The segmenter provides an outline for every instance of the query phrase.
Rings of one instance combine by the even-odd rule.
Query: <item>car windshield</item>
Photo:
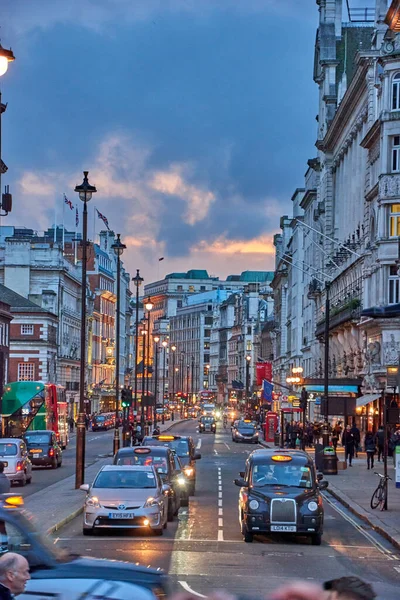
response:
[[[212,423],[214,422],[214,418],[212,417],[202,417],[201,420],[201,422],[206,423]]]
[[[117,470],[113,471],[103,471],[98,474],[92,488],[115,489],[113,488],[122,489],[139,489],[156,488],[156,480],[153,472],[149,471],[138,471]]]
[[[167,461],[165,456],[158,456],[155,454],[132,454],[128,455],[122,455],[117,457],[117,465],[133,465],[154,466],[154,467],[158,473],[166,474],[168,471]]]
[[[271,485],[289,486],[303,488],[312,488],[312,476],[311,469],[307,466],[280,464],[255,464],[252,469],[251,482],[252,486],[256,488]]]
[[[47,434],[26,433],[24,437],[27,443],[30,444],[48,444],[50,441],[50,436],[51,435]]]
[[[16,456],[17,454],[17,445],[12,443],[0,443],[0,456]]]
[[[239,424],[238,429],[241,432],[250,433],[254,433],[255,429],[254,426],[245,424]]]
[[[94,420],[99,421],[104,421],[105,419],[105,417],[103,416],[98,416],[94,417]]]
[[[184,457],[188,457],[190,455],[189,444],[188,440],[172,440],[168,441],[164,440],[159,440],[154,438],[146,437],[143,441],[143,445],[147,445],[152,446],[160,445],[171,448],[180,458]]]

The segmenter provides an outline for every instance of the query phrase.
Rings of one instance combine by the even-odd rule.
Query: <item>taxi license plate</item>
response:
[[[40,454],[38,453],[34,453],[33,456],[33,458],[39,458],[40,456]]]
[[[109,518],[112,519],[133,519],[134,517],[134,513],[122,512],[118,512],[120,513],[109,513]]]
[[[296,526],[275,525],[271,525],[271,531],[282,532],[296,532]]]

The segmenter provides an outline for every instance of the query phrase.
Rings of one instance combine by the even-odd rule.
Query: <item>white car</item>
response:
[[[157,535],[162,535],[163,531],[167,526],[169,485],[163,484],[160,476],[155,470],[153,466],[135,465],[106,465],[101,468],[91,486],[87,484],[80,485],[80,489],[87,492],[84,508],[83,519],[83,535],[89,535],[100,529],[141,529],[146,533],[152,532]]]
[[[125,600],[128,598],[135,598],[135,600],[156,600],[156,596],[149,590],[129,582],[117,581],[110,581],[102,579],[95,579],[67,578],[63,580],[50,578],[48,579],[32,579],[27,582],[26,588],[24,593],[18,596],[19,600],[43,600],[43,598],[57,598],[57,600],[80,600],[84,597],[87,600],[97,600],[101,598],[105,600]],[[62,586],[59,585],[62,580]]]

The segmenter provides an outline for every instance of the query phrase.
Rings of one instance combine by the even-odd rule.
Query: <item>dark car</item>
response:
[[[189,495],[191,496],[195,494],[196,477],[196,461],[201,459],[201,454],[196,451],[192,437],[188,436],[171,435],[167,434],[163,434],[155,436],[143,438],[143,445],[149,446],[154,445],[162,445],[170,447],[171,449],[175,451],[184,467],[184,472],[189,482]]]
[[[235,443],[241,442],[257,444],[259,440],[259,435],[255,426],[253,422],[240,420],[232,430],[232,441],[237,442]]]
[[[62,466],[62,450],[57,438],[56,433],[50,430],[37,430],[33,431],[26,431],[23,437],[26,444],[29,456],[33,466],[49,466],[55,469],[56,468]]]
[[[181,478],[181,507],[185,507],[189,506],[189,489],[190,483],[185,473],[183,464],[178,456],[175,451],[173,451],[176,473],[177,471],[178,476],[183,478],[183,481]]]
[[[166,447],[144,446],[120,448],[114,457],[113,465],[134,465],[153,466],[160,476],[163,483],[169,485],[168,498],[168,521],[172,521],[174,517],[178,512],[181,505],[181,490],[187,485],[186,481],[182,481],[181,473],[176,468],[174,454],[170,448]]]
[[[199,420],[199,433],[206,433],[204,432],[216,433],[216,421],[214,417],[210,416],[202,416]]]
[[[310,537],[313,545],[320,545],[323,531],[324,512],[321,491],[328,486],[328,482],[322,481],[323,475],[316,473],[314,462],[307,453],[296,450],[263,450],[252,451],[247,460],[245,469],[240,478],[235,480],[235,484],[241,488],[239,496],[239,518],[241,529],[245,542],[253,542],[253,534],[268,533],[287,533]]]
[[[158,597],[165,597],[167,592],[167,578],[161,571],[136,565],[132,563],[97,559],[85,558],[59,550],[53,541],[42,537],[34,528],[32,524],[32,517],[21,511],[22,498],[13,494],[1,494],[0,499],[0,523],[3,531],[0,551],[0,555],[8,551],[23,555],[29,561],[31,578],[35,583],[35,589],[37,594],[37,581],[42,580],[46,588],[48,584],[48,580],[52,580],[52,596],[61,595],[68,587],[68,580],[81,580],[84,589],[84,581],[89,579],[98,580],[100,572],[102,579],[110,581],[130,582],[151,590]],[[29,581],[25,592],[29,594]],[[45,593],[41,597],[50,595]]]

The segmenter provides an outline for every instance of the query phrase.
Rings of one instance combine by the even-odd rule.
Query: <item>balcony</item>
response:
[[[330,311],[329,328],[331,330],[346,322],[355,321],[359,319],[361,315],[362,306],[360,298],[352,298],[352,299],[338,306],[334,306]],[[320,337],[324,334],[325,326],[325,317],[317,323],[316,332],[316,337]]]
[[[381,199],[385,199],[400,198],[400,174],[386,174],[380,176],[379,181],[379,195]]]

